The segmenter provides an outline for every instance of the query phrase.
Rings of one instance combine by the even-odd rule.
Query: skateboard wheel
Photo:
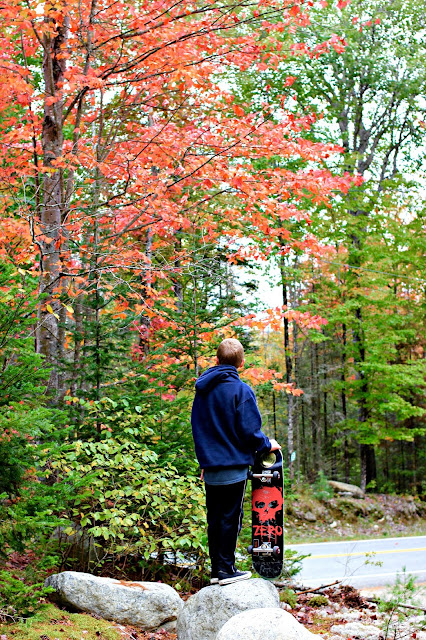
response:
[[[249,545],[247,549],[248,553],[251,554],[252,554],[253,550],[253,545]]]
[[[274,546],[273,549],[273,555],[276,557],[280,555],[280,548],[278,546]]]
[[[248,479],[252,479],[253,477],[253,473],[250,469],[248,472],[247,478],[248,476]]]
[[[280,473],[278,471],[274,471],[273,474],[273,478],[275,479],[279,479],[280,477]]]

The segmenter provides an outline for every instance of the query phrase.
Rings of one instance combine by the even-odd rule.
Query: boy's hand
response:
[[[270,451],[281,450],[281,445],[279,445],[277,441],[274,439],[270,439],[271,446]]]

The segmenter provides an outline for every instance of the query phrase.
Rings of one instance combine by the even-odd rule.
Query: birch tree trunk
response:
[[[44,116],[42,126],[42,142],[44,174],[42,184],[43,190],[39,224],[41,233],[40,237],[41,261],[40,293],[42,298],[38,313],[37,351],[46,357],[48,364],[53,366],[48,385],[56,394],[59,386],[58,363],[61,351],[59,326],[60,310],[61,265],[62,217],[64,206],[63,170],[55,165],[57,160],[61,158],[63,153],[63,101],[59,93],[63,82],[66,65],[65,53],[68,39],[68,19],[65,15],[61,25],[50,14],[58,9],[52,5],[46,16],[45,21],[49,28],[43,35],[43,75],[45,86]]]

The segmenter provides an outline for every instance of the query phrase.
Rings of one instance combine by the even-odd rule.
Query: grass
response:
[[[40,612],[25,622],[20,622],[12,624],[0,624],[0,635],[3,640],[40,640],[41,637],[45,640],[119,640],[123,637],[114,627],[114,623],[96,618],[86,614],[80,613],[72,614],[59,609],[50,603]]]

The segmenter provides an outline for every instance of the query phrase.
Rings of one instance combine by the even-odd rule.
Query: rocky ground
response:
[[[329,640],[357,639],[364,640],[402,640],[406,638],[417,638],[417,640],[426,640],[426,619],[422,611],[396,606],[396,602],[387,610],[383,602],[391,597],[389,593],[382,592],[383,603],[378,603],[378,594],[361,593],[350,586],[336,586],[322,591],[320,596],[312,594],[299,595],[297,605],[290,611],[303,625],[314,633],[320,634]]]
[[[280,605],[288,611],[311,632],[322,636],[327,640],[426,640],[426,616],[420,611],[401,608],[392,608],[387,612],[381,611],[376,603],[369,601],[373,594],[366,592],[361,593],[351,587],[336,585],[320,592],[296,594],[297,600],[291,605],[283,601]],[[144,632],[134,628],[103,621],[84,614],[69,614],[57,609],[56,621],[49,626],[45,624],[41,636],[36,626],[32,625],[32,633],[23,634],[10,628],[1,630],[0,640],[40,639],[45,640],[126,640],[177,640],[176,632],[167,631]],[[287,589],[282,591],[282,598],[289,599],[289,593]],[[77,616],[81,619],[78,627],[73,619]],[[426,596],[421,604],[426,608]],[[390,594],[381,593],[385,600]]]
[[[286,538],[289,543],[317,542],[343,539],[352,539],[420,535],[426,535],[426,502],[410,497],[376,494],[366,495],[364,499],[340,496],[336,496],[327,500],[319,500],[309,493],[302,493],[286,502],[286,520],[285,524]]]
[[[359,592],[351,587],[336,585],[320,592],[293,594],[287,589],[281,589],[281,606],[288,611],[311,632],[322,636],[327,640],[426,640],[426,617],[424,611],[393,606],[387,611],[371,600],[378,593]],[[160,629],[155,632],[143,632],[135,628],[101,620],[95,616],[84,614],[72,614],[57,608],[52,604],[41,618],[24,627],[20,625],[0,625],[0,640],[169,640],[177,640],[176,633]],[[426,608],[426,594],[419,604]],[[385,600],[390,594],[380,593],[381,597]]]
[[[335,585],[328,588],[311,592],[301,592],[280,586],[281,607],[288,611],[311,632],[329,640],[426,640],[426,588],[422,593],[420,588],[414,593],[407,593],[391,594],[382,590],[360,592],[349,586]],[[24,627],[17,625],[0,625],[0,640],[177,640],[177,633],[161,629],[155,632],[143,632],[138,629],[110,622],[85,614],[71,614],[50,604],[40,620],[35,620]],[[407,601],[412,599],[425,610],[396,606],[401,604],[414,606]],[[386,609],[384,602],[393,597],[394,604]],[[376,603],[381,598],[382,604]]]
[[[426,640],[426,593],[422,596],[417,594],[421,606],[425,607],[425,611],[393,606],[384,612],[383,606],[371,601],[379,596],[385,600],[391,597],[389,593],[365,592],[361,593],[351,587],[337,585],[316,593],[296,594],[297,602],[290,604],[282,601],[281,606],[289,612],[312,633],[320,635],[326,640]],[[156,633],[144,633],[135,629],[121,627],[121,637],[130,640],[176,640],[177,636],[172,632],[161,631]],[[288,599],[288,590],[282,590],[282,597]]]

